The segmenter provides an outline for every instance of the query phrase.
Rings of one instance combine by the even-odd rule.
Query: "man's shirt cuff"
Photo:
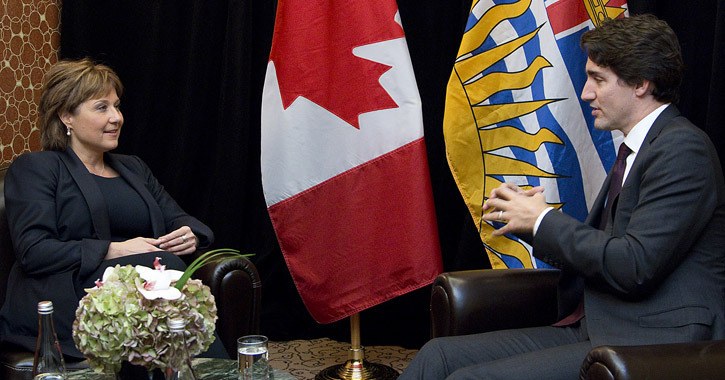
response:
[[[554,207],[548,207],[540,213],[535,222],[535,224],[533,230],[533,236],[535,236],[542,221],[545,215],[550,211],[554,209]]]

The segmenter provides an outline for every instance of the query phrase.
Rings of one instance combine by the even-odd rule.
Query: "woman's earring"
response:
[[[66,135],[69,136],[71,135],[71,131],[70,128],[67,128],[67,130]]]

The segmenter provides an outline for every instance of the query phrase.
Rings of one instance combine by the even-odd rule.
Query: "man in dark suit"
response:
[[[677,38],[667,24],[651,16],[635,16],[609,21],[582,36],[582,45],[589,55],[586,67],[587,81],[580,97],[591,104],[596,129],[620,131],[625,135],[617,162],[607,178],[584,224],[548,206],[541,188],[523,189],[507,183],[494,190],[485,205],[487,222],[496,220],[506,223],[495,234],[512,233],[531,240],[534,256],[563,270],[563,294],[573,295],[567,317],[553,326],[435,339],[425,346],[400,378],[497,379],[576,379],[582,362],[592,347],[604,344],[631,345],[725,339],[725,185],[717,153],[708,137],[679,113],[674,104],[681,79],[682,62]]]

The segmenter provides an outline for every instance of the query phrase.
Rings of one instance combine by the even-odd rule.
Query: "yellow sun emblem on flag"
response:
[[[517,240],[506,236],[494,237],[490,234],[495,228],[482,220],[482,207],[491,190],[499,186],[504,176],[524,176],[544,178],[558,178],[559,174],[548,172],[528,162],[505,156],[499,153],[502,148],[515,147],[535,153],[543,143],[563,144],[561,139],[548,129],[542,128],[534,133],[528,133],[505,123],[531,113],[560,99],[546,99],[497,103],[491,102],[491,97],[500,91],[524,89],[531,86],[539,72],[553,65],[541,55],[534,58],[525,69],[517,72],[486,72],[490,67],[516,51],[539,34],[541,27],[533,26],[529,33],[518,36],[487,50],[478,51],[496,26],[508,19],[519,17],[529,10],[532,0],[522,0],[516,2],[492,6],[484,13],[476,24],[464,34],[455,64],[448,84],[444,120],[444,135],[449,166],[472,216],[478,225],[479,233],[493,268],[508,268],[500,258],[502,254],[514,257],[526,267],[534,267],[531,256],[526,246]],[[604,19],[617,17],[625,9],[609,7],[601,0],[583,0],[588,14],[595,26],[600,24]],[[560,208],[561,204],[551,205]]]

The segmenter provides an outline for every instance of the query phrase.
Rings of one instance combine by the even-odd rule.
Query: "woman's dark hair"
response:
[[[659,101],[664,103],[677,102],[679,95],[679,88],[682,78],[683,64],[679,42],[674,32],[667,23],[651,15],[639,15],[605,21],[601,26],[583,33],[581,40],[581,45],[587,53],[590,60],[599,66],[609,68],[623,81],[629,85],[637,85],[648,79],[653,85],[653,96]]]

